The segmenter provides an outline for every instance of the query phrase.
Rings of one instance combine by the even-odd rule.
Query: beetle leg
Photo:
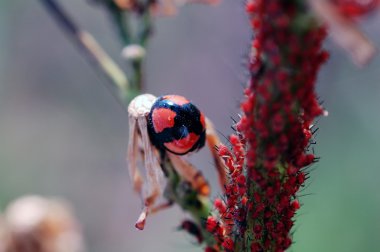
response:
[[[144,162],[147,173],[147,177],[148,183],[150,187],[149,193],[152,198],[152,202],[160,192],[160,185],[159,183],[160,179],[163,175],[156,156],[155,155],[154,150],[149,138],[147,130],[147,123],[146,118],[142,116],[138,118],[138,124],[140,129],[141,137],[142,142],[144,151]],[[149,200],[149,197],[146,199]]]
[[[137,125],[136,118],[132,116],[129,116],[129,138],[127,154],[127,161],[129,170],[129,174],[133,184],[133,189],[142,196],[142,191],[143,179],[137,167],[136,160],[138,152],[138,131],[136,127]]]
[[[137,221],[136,222],[135,227],[140,230],[143,230],[145,226],[146,220],[148,213],[148,207],[144,207],[144,208],[139,217]]]
[[[207,118],[206,119],[206,138],[207,144],[210,150],[214,160],[215,166],[216,166],[220,184],[221,188],[224,190],[226,182],[226,174],[225,167],[224,163],[219,155],[217,150],[216,148],[221,142],[215,131],[214,127],[211,121]]]
[[[163,175],[154,152],[153,146],[152,146],[148,135],[147,128],[147,121],[145,115],[143,116],[139,116],[137,120],[138,124],[140,130],[144,153],[144,162],[146,170],[147,186],[147,195],[144,199],[144,203],[145,207],[138,220],[135,226],[139,229],[143,229],[145,224],[145,220],[149,212],[149,208],[153,205],[160,193],[160,179]]]
[[[149,214],[153,214],[165,209],[166,209],[172,206],[173,205],[173,201],[169,201],[165,202],[161,204],[151,208],[149,211]]]
[[[199,193],[205,196],[208,196],[210,192],[210,188],[205,178],[200,171],[196,169],[193,165],[181,157],[175,154],[167,152],[167,154],[171,162],[178,173],[187,181],[191,183],[192,187],[196,189]]]
[[[165,209],[168,208],[173,205],[173,202],[171,201],[167,201],[169,202],[166,202],[154,207],[151,207],[145,206],[136,223],[135,226],[137,229],[142,230],[144,229],[146,221],[148,214],[153,214],[157,212]]]

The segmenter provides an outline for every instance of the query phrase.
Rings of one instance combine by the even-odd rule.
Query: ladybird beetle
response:
[[[188,184],[201,195],[205,196],[209,194],[209,187],[201,172],[180,156],[192,151],[197,150],[204,146],[206,141],[213,157],[219,177],[221,188],[224,189],[226,179],[225,166],[215,147],[219,145],[220,141],[216,133],[210,120],[205,117],[189,100],[181,96],[175,95],[168,95],[157,98],[153,95],[149,94],[143,94],[134,98],[128,106],[129,126],[129,138],[127,156],[129,172],[132,179],[134,189],[142,198],[144,203],[144,207],[134,227],[143,230],[145,222],[148,215],[170,205],[172,203],[155,206],[156,200],[163,190],[162,189],[161,179],[164,174],[162,169],[165,164],[160,164],[162,156],[155,149],[161,150],[161,154],[165,154],[175,171],[180,175],[181,179]],[[139,170],[138,163],[139,158],[143,163],[146,173],[146,180],[141,174]]]
[[[203,147],[205,143],[206,133],[205,118],[202,112],[185,97],[177,95],[166,95],[158,98],[152,106],[149,114],[148,115],[148,131],[152,144],[161,150],[166,150],[178,155],[183,155],[189,152],[197,150]]]

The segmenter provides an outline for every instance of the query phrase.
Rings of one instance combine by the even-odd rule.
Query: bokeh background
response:
[[[37,194],[63,197],[71,202],[81,223],[89,252],[162,251],[201,251],[185,233],[176,231],[176,227],[186,215],[176,207],[150,217],[143,232],[135,231],[134,224],[141,208],[140,199],[131,191],[125,159],[128,136],[127,114],[104,85],[104,80],[96,73],[59,29],[37,0],[0,0],[0,205],[2,209],[14,198],[27,194]],[[320,118],[315,152],[322,160],[312,168],[311,177],[301,199],[303,204],[295,226],[294,244],[290,251],[324,252],[380,251],[380,131],[380,56],[376,57],[369,66],[359,69],[352,64],[345,54],[329,40],[325,46],[331,53],[331,58],[320,74],[317,87],[320,96],[329,112],[328,118]],[[225,135],[231,134],[231,116],[237,118],[239,101],[242,97],[242,84],[247,76],[243,65],[251,36],[242,1],[227,0],[215,7],[196,5],[183,7],[177,17],[155,19],[155,35],[150,41],[146,66],[146,91],[157,95],[171,93],[181,94],[191,99],[213,120],[219,132]],[[92,33],[112,57],[122,64],[120,57],[121,47],[105,12],[83,0],[61,0],[63,4],[80,25]],[[192,156],[193,163],[202,170],[216,188],[216,175],[207,149]],[[360,22],[376,45],[380,45],[380,15],[375,13]]]

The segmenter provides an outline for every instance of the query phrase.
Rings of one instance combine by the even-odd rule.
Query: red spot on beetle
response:
[[[183,105],[189,103],[190,103],[190,101],[184,97],[183,96],[175,95],[165,95],[167,96],[163,96],[164,100],[169,100],[173,102],[174,104],[179,105]]]
[[[173,140],[172,142],[164,143],[164,146],[170,151],[177,154],[184,154],[188,152],[189,150],[193,148],[193,147],[197,142],[200,136],[194,133],[189,133],[187,136],[178,140]]]
[[[158,108],[153,110],[152,117],[153,124],[155,132],[158,133],[162,132],[165,128],[169,128],[173,127],[175,123],[174,119],[176,115],[176,113],[172,110],[165,108]]]

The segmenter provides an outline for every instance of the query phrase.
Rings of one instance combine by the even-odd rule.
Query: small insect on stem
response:
[[[220,159],[214,147],[221,142],[216,134],[212,124],[197,107],[184,97],[176,95],[166,95],[157,98],[150,94],[143,94],[133,99],[129,105],[128,109],[129,117],[129,140],[127,158],[130,176],[132,180],[134,189],[142,197],[144,204],[143,210],[135,226],[141,230],[144,228],[146,219],[148,214],[156,211],[155,209],[162,209],[165,207],[154,207],[157,198],[161,195],[162,191],[160,180],[165,176],[160,166],[161,161],[160,153],[165,153],[169,159],[177,173],[195,189],[200,195],[209,196],[210,190],[207,181],[199,171],[182,157],[180,157],[190,152],[196,151],[203,147],[206,141],[214,158],[222,188],[224,187],[225,179],[224,165]],[[137,158],[143,159],[146,172],[146,183],[141,175],[137,166]]]

